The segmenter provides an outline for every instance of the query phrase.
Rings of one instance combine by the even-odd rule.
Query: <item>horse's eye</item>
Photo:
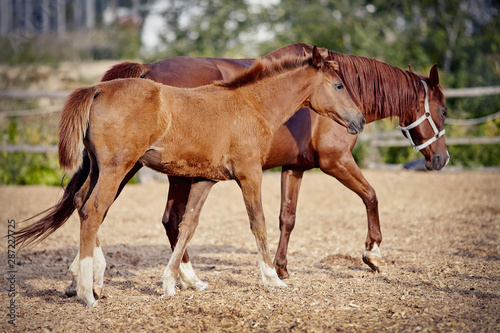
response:
[[[339,90],[343,90],[344,88],[343,84],[341,83],[337,84],[334,84],[335,89]]]
[[[444,108],[442,111],[443,116],[446,118],[448,114],[448,112],[447,108]]]

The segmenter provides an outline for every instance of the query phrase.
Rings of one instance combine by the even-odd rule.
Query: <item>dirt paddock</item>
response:
[[[255,242],[250,230],[240,191],[234,182],[220,183],[213,188],[203,211],[200,224],[189,246],[194,267],[200,278],[210,284],[206,291],[178,290],[175,296],[162,298],[161,277],[171,253],[160,220],[166,200],[167,183],[154,181],[139,185],[129,185],[112,207],[99,233],[107,263],[103,298],[92,308],[85,308],[78,299],[65,297],[64,289],[70,282],[68,268],[77,251],[80,225],[76,216],[49,238],[34,248],[17,252],[15,272],[10,274],[7,259],[7,238],[2,239],[1,249],[3,278],[1,282],[1,331],[14,332],[115,332],[167,331],[176,332],[221,331],[237,332],[256,331],[302,332],[309,331],[499,331],[500,324],[500,173],[456,172],[364,171],[365,175],[378,192],[383,239],[382,247],[383,263],[381,273],[374,273],[360,261],[367,230],[365,209],[360,199],[333,179],[319,172],[306,172],[300,195],[296,227],[291,238],[288,267],[291,274],[287,288],[265,288],[260,279]],[[0,187],[2,234],[6,235],[8,220],[15,220],[17,229],[20,221],[53,205],[61,194],[60,188],[34,186],[24,187]],[[263,199],[272,256],[277,246],[280,178],[278,173],[264,173]],[[15,314],[15,327],[8,323]],[[16,293],[14,299],[9,292],[13,287]]]

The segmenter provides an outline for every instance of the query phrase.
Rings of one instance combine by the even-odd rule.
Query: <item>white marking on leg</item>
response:
[[[74,259],[74,260],[70,266],[69,271],[71,275],[72,280],[71,284],[67,287],[65,289],[65,294],[70,297],[74,297],[77,293],[76,289],[78,277],[79,269],[79,250]]]
[[[164,294],[163,296],[170,296],[175,295],[175,287],[176,277],[173,276],[173,273],[170,268],[170,262],[166,267],[164,273],[162,277],[163,288]]]
[[[100,246],[94,248],[94,257],[93,268],[94,286],[96,286],[101,289],[103,288],[104,272],[105,274],[106,263],[105,258],[103,254],[102,249]],[[100,296],[99,293],[98,296]]]
[[[276,271],[273,267],[268,266],[262,259],[259,254],[259,265],[261,270],[262,278],[264,285],[274,287],[272,286],[282,287],[286,287],[287,285],[280,279],[279,278]]]
[[[380,258],[382,258],[380,250],[377,244],[375,243],[371,251],[370,252],[375,255],[379,257]]]
[[[182,288],[185,289],[191,288],[197,291],[204,290],[208,287],[208,284],[199,279],[196,274],[192,266],[190,261],[187,263],[180,262],[180,280]]]
[[[380,250],[377,244],[375,242],[371,250],[369,250],[369,251],[365,249],[363,252],[363,255],[365,258],[369,256],[375,256],[381,259],[382,258]]]
[[[77,294],[89,307],[95,305],[96,301],[93,295],[93,257],[87,257],[79,261],[79,272],[77,286]]]
[[[73,280],[76,280],[78,276],[79,268],[79,255],[80,254],[79,250],[74,259],[74,260],[71,265],[70,264],[69,270],[72,276]]]

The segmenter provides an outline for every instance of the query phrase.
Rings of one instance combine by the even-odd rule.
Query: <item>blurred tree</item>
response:
[[[180,55],[199,56],[242,56],[242,51],[245,47],[245,36],[255,28],[266,22],[268,15],[261,7],[256,7],[243,0],[226,0],[210,1],[188,0],[182,1],[168,0],[161,3],[165,7],[159,14],[165,19],[165,31],[160,35],[164,51],[155,54],[153,58],[158,59]]]

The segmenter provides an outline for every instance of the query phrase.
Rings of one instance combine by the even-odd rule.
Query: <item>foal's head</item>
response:
[[[339,66],[337,62],[333,60],[325,60],[320,54],[317,47],[314,45],[310,62],[318,71],[319,77],[314,90],[310,96],[309,101],[309,107],[319,114],[327,116],[347,128],[347,131],[352,134],[356,134],[362,131],[366,122],[364,116],[353,101],[338,73]]]

